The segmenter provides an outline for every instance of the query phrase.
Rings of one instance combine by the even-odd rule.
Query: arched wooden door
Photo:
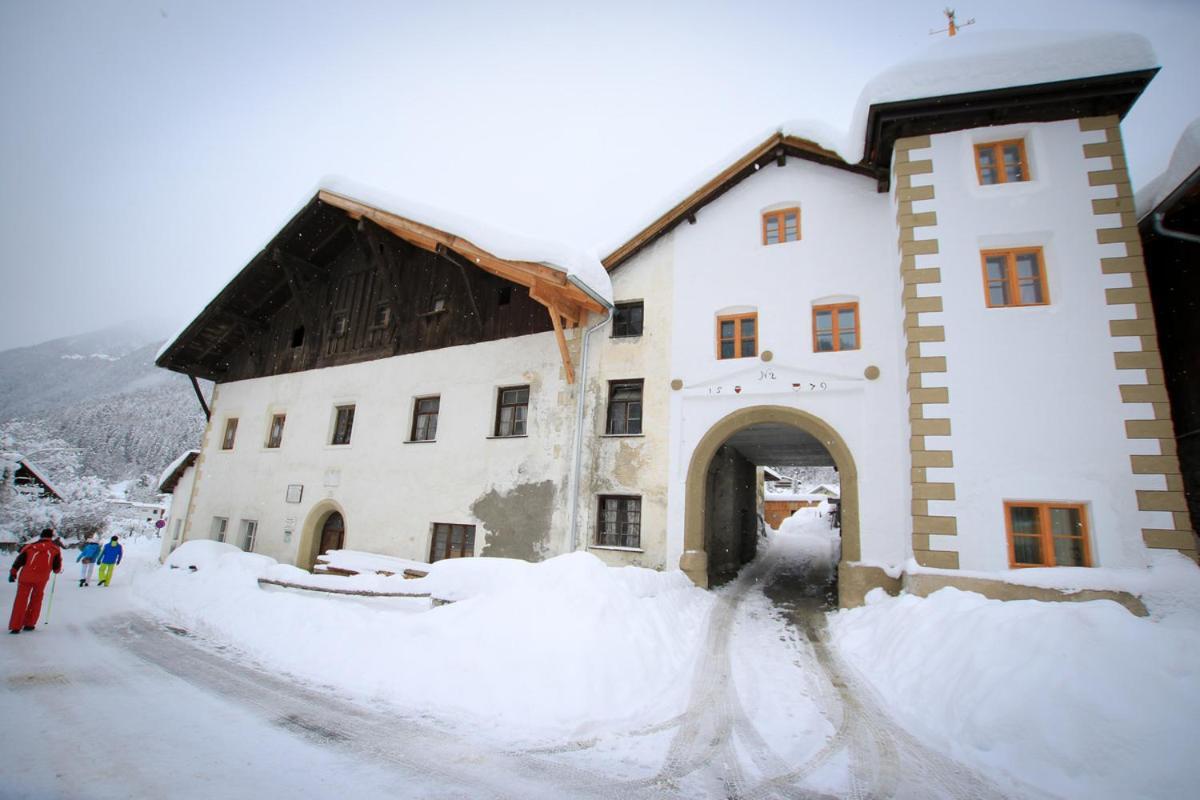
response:
[[[320,535],[320,543],[317,555],[321,555],[331,550],[338,550],[342,549],[344,542],[345,528],[343,516],[335,510],[329,514],[322,527]]]

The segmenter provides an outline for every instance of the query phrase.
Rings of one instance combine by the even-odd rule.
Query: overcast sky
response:
[[[168,331],[187,323],[311,195],[322,176],[335,175],[521,232],[589,249],[611,241],[679,197],[676,192],[747,142],[785,120],[808,116],[845,129],[862,85],[876,73],[930,45],[930,29],[943,27],[942,0],[603,2],[243,2],[0,0],[0,350],[139,318],[164,317]],[[1200,3],[1195,0],[981,0],[957,5],[960,20],[978,20],[960,34],[1005,29],[1137,31],[1151,39],[1163,68],[1123,124],[1135,187],[1162,171],[1181,130],[1200,113]]]

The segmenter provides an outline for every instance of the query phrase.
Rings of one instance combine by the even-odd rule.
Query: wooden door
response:
[[[324,554],[329,551],[342,549],[344,541],[344,520],[341,514],[335,511],[326,518],[321,531],[318,556]]]

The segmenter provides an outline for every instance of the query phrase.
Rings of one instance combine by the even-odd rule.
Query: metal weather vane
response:
[[[934,35],[945,32],[951,37],[956,35],[959,28],[968,26],[975,23],[975,19],[971,18],[964,22],[960,25],[956,23],[955,10],[948,7],[942,11],[948,20],[948,27],[942,29],[929,31],[930,35]]]

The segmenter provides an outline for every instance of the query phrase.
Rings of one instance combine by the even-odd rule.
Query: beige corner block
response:
[[[1131,320],[1109,320],[1110,335],[1117,337],[1132,336],[1154,336],[1156,332],[1153,320],[1147,319],[1135,319]]]
[[[955,484],[947,482],[928,482],[926,483],[914,483],[912,486],[913,497],[916,499],[950,501],[955,499]]]
[[[913,527],[914,533],[941,535],[957,535],[957,517],[945,516],[914,516],[913,521]]]
[[[1137,490],[1138,508],[1142,511],[1187,511],[1186,499],[1182,491],[1169,491]]]
[[[939,252],[937,239],[926,239],[903,243],[901,250],[902,254],[907,255],[927,255],[936,254]]]
[[[957,552],[949,551],[930,551],[914,550],[914,558],[920,565],[932,568],[951,569],[959,569],[959,556]]]
[[[906,362],[912,362],[913,360],[921,358],[921,343],[910,343],[906,345],[905,352],[905,356]]]
[[[1177,474],[1168,474],[1164,476],[1167,491],[1184,493],[1184,486],[1182,476]]]
[[[949,468],[953,466],[953,451],[943,450],[938,451],[925,451],[912,453],[912,463],[914,467],[933,468]]]
[[[1083,151],[1086,158],[1094,158],[1112,156],[1124,156],[1123,148],[1119,142],[1114,142],[1106,141],[1104,142],[1084,144]]]
[[[1135,237],[1125,242],[1127,256],[1144,256],[1143,247],[1140,238]]]
[[[906,330],[907,339],[911,342],[941,342],[945,341],[945,334],[943,326],[925,326],[921,327],[910,328]]]
[[[1153,385],[1165,385],[1165,373],[1163,369],[1159,368],[1150,368],[1146,370],[1146,383]],[[1157,400],[1156,402],[1170,402],[1167,400]]]
[[[947,371],[946,357],[942,356],[931,356],[929,357],[917,357],[909,360],[909,371],[915,373],[943,373]]]
[[[1145,272],[1145,266],[1144,261],[1141,257],[1131,256],[1126,256],[1122,257],[1107,257],[1101,259],[1102,272],[1105,274],[1117,274],[1124,273]]]
[[[1150,294],[1148,288],[1144,287],[1132,287],[1128,288],[1111,288],[1105,290],[1107,304],[1112,305],[1145,303],[1150,303]]]
[[[910,484],[914,486],[924,484],[928,481],[927,469],[918,467],[910,468]]]
[[[943,301],[941,296],[932,296],[930,297],[917,297],[909,299],[905,304],[906,311],[913,313],[926,313],[939,312],[943,311]]]
[[[929,268],[907,270],[902,277],[905,284],[915,285],[937,283],[941,282],[941,273],[940,268],[934,267]],[[923,244],[923,242],[916,242],[910,244]],[[936,250],[936,241],[935,243],[935,252]]]
[[[921,159],[898,164],[895,165],[894,170],[896,175],[906,176],[925,174],[929,174],[933,172],[933,162],[929,159]]]
[[[1173,438],[1174,434],[1173,425],[1169,419],[1157,420],[1127,420],[1125,423],[1127,439],[1160,439]]]
[[[1115,365],[1117,369],[1158,369],[1161,365],[1160,357],[1157,352],[1132,351],[1128,352],[1114,352]]]
[[[928,534],[914,532],[912,535],[912,547],[914,551],[919,550],[930,550],[930,538]]]
[[[903,201],[912,202],[930,200],[935,198],[935,191],[933,185],[922,185],[924,186],[909,187],[898,191],[897,196],[899,201]]]
[[[1114,185],[1127,181],[1126,170],[1118,170],[1108,169],[1106,170],[1097,170],[1088,172],[1088,180],[1090,186]],[[1121,193],[1118,190],[1118,197]]]
[[[925,436],[910,436],[910,452],[915,453],[925,451]]]
[[[923,436],[947,436],[951,435],[951,421],[947,418],[937,418],[933,419],[914,419],[910,421],[910,426],[912,435]]]
[[[908,175],[895,175],[894,182],[897,191],[899,191],[911,188],[912,184],[912,178]]]
[[[911,391],[923,388],[922,373],[915,373],[907,375],[906,384],[906,388]]]
[[[1138,385],[1120,385],[1120,392],[1123,403],[1148,403],[1169,402],[1165,386],[1161,385]]]
[[[1145,545],[1150,548],[1158,549],[1196,550],[1196,535],[1190,530],[1143,529],[1142,534]]]
[[[1120,227],[1116,228],[1108,228],[1098,229],[1096,233],[1098,244],[1128,243],[1140,241],[1138,230],[1134,227]]]
[[[1082,118],[1079,119],[1079,126],[1081,131],[1086,131],[1101,130],[1119,127],[1120,117],[1116,115],[1107,115],[1103,116]]]
[[[925,149],[931,147],[931,139],[929,135],[920,135],[918,136],[904,137],[896,139],[893,146],[894,150],[899,151],[905,151],[916,149]]]
[[[920,499],[913,499],[911,503],[912,513],[913,517],[920,516],[927,516],[929,512],[928,509],[928,501]]]
[[[1177,455],[1131,455],[1131,462],[1133,474],[1179,474],[1181,470]]]
[[[1172,515],[1175,530],[1185,530],[1194,531],[1191,518],[1189,512],[1173,512]]]
[[[916,404],[943,404],[949,402],[949,389],[946,387],[929,387],[910,390],[909,394],[910,402]]]

